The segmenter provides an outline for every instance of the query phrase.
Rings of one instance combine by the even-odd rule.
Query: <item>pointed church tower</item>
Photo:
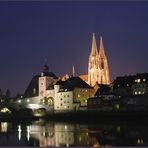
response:
[[[72,77],[75,77],[75,68],[73,64],[72,71]]]
[[[88,68],[88,84],[92,86],[94,86],[98,80],[98,72],[99,68],[98,61],[98,53],[96,41],[95,37],[95,33],[93,33],[92,44],[91,52],[89,57]]]
[[[99,85],[100,84],[110,84],[110,77],[109,73],[108,62],[107,58],[105,54],[103,43],[102,36],[100,38],[100,43],[99,56],[99,60],[98,58],[99,64],[100,72],[98,80]]]
[[[94,86],[96,83],[101,84],[110,84],[110,79],[109,72],[108,63],[105,53],[103,44],[102,37],[100,37],[100,45],[99,54],[98,52],[96,42],[95,35],[93,32],[92,47],[91,52],[89,57],[88,68],[88,84],[92,86]]]

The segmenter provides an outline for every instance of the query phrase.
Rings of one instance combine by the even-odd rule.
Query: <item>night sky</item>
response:
[[[73,64],[75,65],[76,75],[87,74],[88,59],[91,48],[92,34],[95,31],[98,48],[99,46],[99,38],[102,34],[106,54],[108,58],[111,80],[118,76],[121,76],[139,73],[148,72],[147,60],[148,54],[148,2],[102,2],[98,1],[94,2],[52,2],[48,1],[40,2],[14,2],[0,2],[0,78],[0,87],[4,93],[8,87],[12,94],[23,93],[28,85],[33,76],[40,73],[44,64],[47,63],[50,71],[54,72],[57,76],[61,76],[67,73],[71,74]]]

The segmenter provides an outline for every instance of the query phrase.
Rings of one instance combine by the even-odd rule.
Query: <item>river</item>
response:
[[[91,122],[87,123],[79,122],[50,121],[50,120],[46,121],[42,119],[35,121],[0,121],[0,146],[38,146],[42,147],[53,146],[60,147],[60,146],[64,147],[75,146],[92,146],[96,147],[105,146],[148,146],[148,128],[147,124],[138,123],[138,124],[129,122],[131,123],[124,122],[120,123],[114,122],[95,122],[97,123]]]

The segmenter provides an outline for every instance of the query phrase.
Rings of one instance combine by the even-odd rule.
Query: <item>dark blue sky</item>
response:
[[[148,72],[147,60],[148,54],[148,2],[102,2],[98,1],[94,2],[55,2],[46,1],[42,2],[0,2],[0,69],[0,88],[5,92],[6,88],[9,88],[13,94],[24,92],[30,81],[33,76],[40,73],[46,60],[50,70],[58,76],[68,73],[70,74],[72,69],[72,65],[75,64],[76,75],[87,73],[88,59],[91,47],[92,33],[95,32],[98,46],[99,46],[99,36],[102,35],[104,43],[105,49],[109,64],[111,78],[112,80],[117,76],[126,75],[144,72]]]

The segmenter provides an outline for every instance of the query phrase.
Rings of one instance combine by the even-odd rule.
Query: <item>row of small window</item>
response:
[[[62,101],[63,101],[63,98],[59,99]],[[67,101],[68,104],[70,102],[68,101]],[[64,103],[66,103],[66,102],[65,100]]]
[[[129,84],[126,84],[127,87],[129,87]],[[119,83],[117,86],[118,87],[120,87]]]
[[[64,97],[69,97],[69,95],[65,95],[62,97],[66,98]],[[62,94],[63,93],[59,94],[62,95]]]
[[[91,102],[90,100],[89,104],[92,105],[101,104],[101,101],[95,101]]]
[[[139,85],[134,85],[134,88],[145,88],[145,85],[143,84]]]
[[[137,91],[139,92],[135,91],[135,95],[136,95],[140,94],[138,95],[145,94],[145,92]]]
[[[136,79],[135,82],[140,83],[141,82],[145,82],[147,80],[145,79]]]
[[[86,97],[87,98],[91,97],[91,95],[87,95],[83,94],[80,95],[80,94],[77,95],[79,99],[81,97]]]
[[[83,90],[80,90],[80,92],[92,92],[92,90],[88,89],[90,90],[85,89],[81,89]]]
[[[64,106],[64,108],[69,108],[69,106]],[[59,104],[62,106],[63,106],[63,104]],[[58,105],[57,108],[60,108]]]

